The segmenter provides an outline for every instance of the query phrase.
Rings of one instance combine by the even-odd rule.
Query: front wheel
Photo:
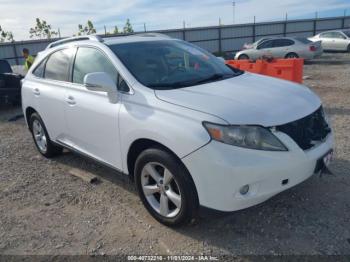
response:
[[[30,129],[32,133],[33,139],[37,148],[42,155],[48,158],[50,158],[57,155],[62,153],[63,148],[56,145],[52,143],[50,139],[45,126],[41,118],[37,113],[33,113],[30,118]]]
[[[248,55],[243,54],[239,56],[238,59],[239,60],[249,60],[249,59]]]
[[[148,149],[141,153],[136,162],[135,167],[135,181],[139,195],[144,205],[151,215],[160,222],[168,226],[176,226],[190,221],[196,217],[199,204],[195,186],[191,178],[189,173],[183,164],[174,156],[165,150],[156,148]]]

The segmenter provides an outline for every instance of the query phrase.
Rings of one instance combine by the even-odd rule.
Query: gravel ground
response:
[[[332,121],[336,139],[336,156],[331,168],[335,175],[314,176],[303,183],[274,197],[265,203],[245,210],[227,214],[219,214],[202,210],[198,223],[175,229],[168,228],[156,222],[146,211],[140,202],[133,186],[127,179],[114,171],[69,152],[52,160],[47,160],[38,154],[23,120],[7,122],[8,118],[19,112],[20,108],[10,108],[2,106],[0,110],[0,254],[47,254],[51,255],[66,254],[196,254],[217,255],[228,254],[239,255],[262,254],[350,254],[350,153],[350,125],[350,54],[326,54],[322,59],[305,65],[306,84],[321,96]],[[94,186],[68,174],[72,168],[79,168],[97,175],[102,181]]]

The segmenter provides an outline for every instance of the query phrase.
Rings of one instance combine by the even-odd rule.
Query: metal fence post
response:
[[[314,19],[313,28],[313,35],[316,35],[317,29],[317,18]]]
[[[219,43],[219,51],[221,57],[222,49],[222,37],[221,26],[219,26],[218,29]]]
[[[284,24],[284,33],[283,34],[285,38],[287,34],[287,28],[288,14],[286,14],[286,16]]]
[[[256,17],[254,16],[253,31],[253,42],[257,41],[256,40]]]

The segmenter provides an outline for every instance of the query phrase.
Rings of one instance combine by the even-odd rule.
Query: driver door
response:
[[[254,60],[262,58],[264,56],[269,57],[273,57],[273,50],[274,52],[273,41],[275,40],[267,40],[265,41],[264,41],[258,45],[257,50],[258,51],[255,57],[251,58],[254,59]]]
[[[72,84],[65,94],[65,116],[69,135],[68,139],[70,146],[87,155],[121,170],[121,157],[119,135],[119,127],[118,114],[121,106],[120,102],[116,103],[110,103],[107,93],[95,91],[91,91],[85,88],[84,83],[84,78],[86,74],[94,72],[107,72],[115,81],[117,86],[118,72],[112,63],[102,51],[92,47],[79,47],[76,54],[72,72]]]

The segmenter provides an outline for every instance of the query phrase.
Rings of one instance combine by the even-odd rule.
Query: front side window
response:
[[[272,48],[273,46],[273,40],[269,40],[262,42],[258,47],[258,49],[263,49]]]
[[[341,39],[345,39],[345,36],[342,34],[338,32],[333,32],[333,38]]]
[[[118,74],[112,63],[98,50],[94,48],[84,47],[79,47],[76,55],[73,72],[73,83],[84,84],[84,78],[86,74],[97,72],[104,72],[110,75],[117,85]]]
[[[62,81],[69,81],[69,68],[75,49],[63,49],[52,54],[48,59],[45,69],[44,77],[47,79]]]
[[[344,34],[349,38],[350,38],[350,30],[348,31],[343,31]]]
[[[217,81],[236,76],[242,73],[242,71],[228,67],[217,58],[208,52],[196,46],[189,43],[177,40],[160,40],[156,41],[150,41],[115,44],[108,45],[111,49],[123,63],[138,81],[144,85],[153,89],[172,89],[203,84],[210,82]]]

